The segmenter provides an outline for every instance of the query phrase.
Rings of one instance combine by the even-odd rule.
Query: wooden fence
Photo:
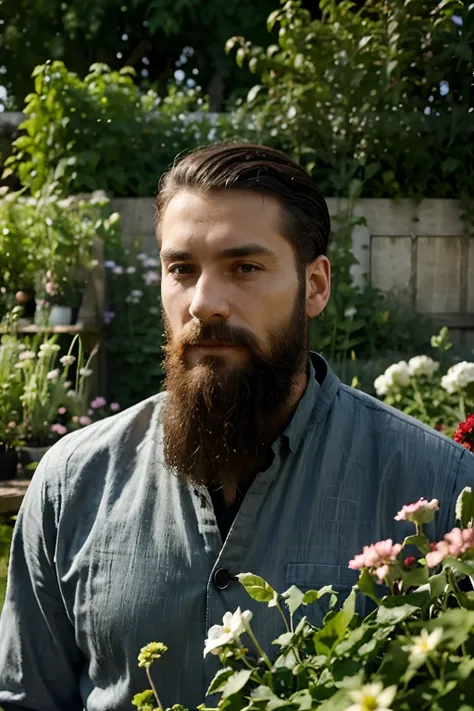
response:
[[[353,269],[353,280],[360,285],[367,276],[373,285],[387,291],[394,291],[406,306],[431,318],[436,326],[446,325],[450,328],[453,341],[474,348],[474,238],[465,235],[461,218],[462,211],[458,200],[425,200],[418,204],[407,199],[396,203],[387,199],[362,199],[356,205],[354,214],[365,217],[366,226],[357,226],[353,232],[353,251],[359,262]],[[132,244],[138,237],[141,250],[156,255],[153,200],[146,198],[113,199],[112,208],[121,214],[125,244]],[[335,215],[345,209],[344,201],[329,198],[328,203],[331,215]]]

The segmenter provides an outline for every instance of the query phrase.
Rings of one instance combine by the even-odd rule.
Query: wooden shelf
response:
[[[57,326],[39,326],[32,324],[26,326],[22,326],[10,329],[13,333],[15,332],[23,334],[36,334],[40,333],[49,334],[68,334],[72,335],[81,334],[94,334],[101,335],[101,327],[79,323],[78,324],[66,326],[65,325]],[[0,326],[0,333],[6,333],[8,329]]]
[[[14,479],[12,480],[0,481],[0,514],[14,514],[18,513],[19,509],[30,483],[30,479]]]

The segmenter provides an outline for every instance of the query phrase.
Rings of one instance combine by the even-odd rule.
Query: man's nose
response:
[[[189,312],[192,317],[202,322],[208,322],[218,320],[225,320],[229,318],[230,314],[229,304],[226,298],[221,284],[216,280],[209,276],[201,275],[196,284]]]

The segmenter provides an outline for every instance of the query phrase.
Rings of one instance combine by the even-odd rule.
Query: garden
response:
[[[333,206],[330,251],[334,290],[325,312],[309,326],[309,346],[324,355],[341,379],[452,438],[474,454],[474,106],[472,83],[474,51],[474,5],[460,0],[366,0],[321,0],[316,11],[300,0],[268,1],[260,6],[251,24],[245,3],[218,26],[212,11],[191,14],[201,31],[189,30],[191,1],[182,17],[156,2],[138,23],[148,39],[129,64],[117,62],[117,46],[85,65],[83,52],[77,53],[77,38],[87,25],[79,7],[55,45],[48,43],[50,57],[6,72],[9,98],[3,109],[23,112],[10,145],[1,144],[0,236],[0,482],[28,481],[46,450],[69,433],[114,414],[161,390],[163,375],[161,362],[164,339],[160,300],[160,264],[156,247],[141,233],[141,200],[147,200],[151,211],[158,180],[179,153],[220,140],[249,140],[282,149],[306,167]],[[470,709],[474,691],[474,595],[465,584],[474,574],[473,497],[466,490],[458,503],[456,527],[441,541],[429,541],[422,528],[436,515],[437,504],[426,502],[397,514],[415,524],[414,534],[403,542],[370,544],[349,566],[361,571],[357,589],[339,610],[334,590],[276,592],[257,575],[240,575],[249,595],[283,617],[275,665],[253,636],[250,615],[238,609],[209,631],[205,652],[218,655],[223,665],[210,690],[220,695],[219,709],[358,709]],[[389,201],[394,214],[409,204],[417,216],[426,204],[455,211],[456,227],[436,234],[416,216],[405,232],[381,233],[364,213],[364,204],[379,215]],[[0,510],[0,607],[5,593],[8,553],[16,512]],[[322,596],[330,601],[323,629],[316,630],[304,616],[293,617]],[[152,77],[150,62],[160,31],[169,56],[165,71]],[[145,647],[138,662],[146,670],[166,652],[164,639]],[[162,707],[154,687],[135,698],[134,705],[144,711]],[[124,5],[120,42],[128,44],[136,19]],[[363,621],[356,613],[356,596],[367,595],[375,608]],[[99,12],[88,30],[89,50],[105,29]],[[16,47],[15,16],[12,11],[7,42]],[[247,658],[248,638],[260,654],[258,665]],[[436,240],[437,261],[423,260]],[[394,264],[406,246],[409,261]],[[178,54],[170,48],[183,39]]]

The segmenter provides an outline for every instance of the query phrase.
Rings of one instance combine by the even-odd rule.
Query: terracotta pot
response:
[[[16,449],[7,449],[0,452],[0,481],[4,481],[9,480],[15,478],[17,473],[18,457],[18,453]]]

